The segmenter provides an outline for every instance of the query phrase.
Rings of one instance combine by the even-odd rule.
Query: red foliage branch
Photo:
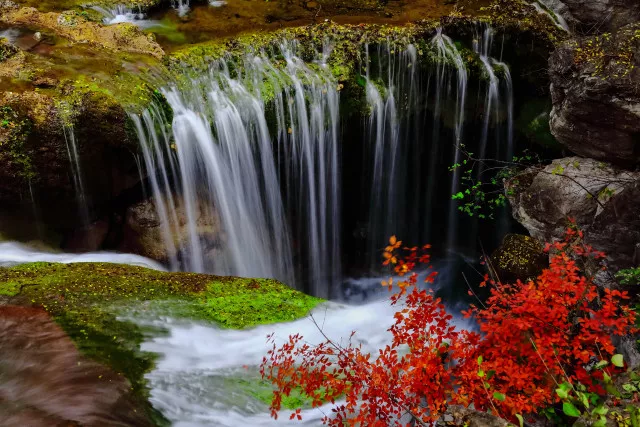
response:
[[[406,248],[393,236],[385,252],[385,265],[393,265],[396,273],[404,278],[396,287],[390,303],[399,307],[390,330],[393,342],[375,355],[363,353],[361,347],[350,344],[343,346],[325,336],[326,341],[316,346],[305,343],[300,335],[291,336],[286,344],[277,347],[271,335],[272,348],[263,360],[260,373],[276,386],[270,412],[275,418],[281,409],[282,398],[298,388],[312,398],[314,407],[341,399],[345,401],[324,418],[324,423],[331,426],[354,425],[378,426],[425,425],[439,418],[450,404],[472,405],[479,410],[491,410],[501,416],[512,419],[518,414],[535,412],[560,401],[554,389],[564,382],[581,383],[589,391],[601,393],[602,372],[589,368],[598,360],[607,360],[614,352],[612,337],[634,332],[635,312],[622,302],[629,298],[626,292],[607,290],[599,292],[592,279],[582,274],[578,266],[598,262],[605,256],[582,242],[582,233],[570,227],[564,241],[547,246],[553,253],[549,266],[535,280],[506,284],[485,279],[481,286],[491,286],[490,296],[481,307],[473,306],[463,314],[478,321],[480,333],[456,329],[442,302],[433,293],[418,286],[418,275],[413,271],[418,263],[430,267],[429,246]],[[391,279],[382,283],[392,291],[395,285]],[[425,281],[432,283],[437,273],[431,272]],[[301,419],[299,409],[290,417]]]

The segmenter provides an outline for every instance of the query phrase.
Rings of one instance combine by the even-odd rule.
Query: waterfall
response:
[[[140,8],[135,12],[133,8],[123,5],[117,5],[109,10],[99,6],[91,7],[103,15],[103,23],[110,25],[126,22],[144,26],[148,21],[143,23],[145,17]]]
[[[283,45],[279,48],[285,64],[277,67],[265,54],[250,54],[238,65],[228,59],[215,62],[206,77],[194,80],[186,88],[168,87],[162,91],[174,111],[171,136],[166,131],[166,120],[157,108],[152,108],[140,116],[133,116],[141,143],[152,190],[168,247],[178,254],[171,261],[172,267],[249,277],[273,277],[294,285],[296,278],[310,284],[313,293],[326,296],[334,283],[340,276],[340,239],[338,125],[339,98],[337,84],[320,57],[313,69],[296,56],[296,45]],[[221,225],[222,242],[205,242],[199,234],[195,224],[204,204],[206,214],[218,218]],[[186,245],[173,248],[178,221],[175,196],[185,208],[189,239]],[[276,130],[272,132],[268,125],[267,102],[273,107]],[[294,256],[304,267],[305,273],[294,271]],[[210,246],[215,246],[215,256],[210,257],[205,254]],[[244,73],[232,73],[231,69],[243,69]]]
[[[476,34],[473,44],[474,51],[478,54],[483,66],[487,79],[487,91],[483,113],[483,122],[479,155],[479,159],[485,159],[487,154],[487,146],[489,134],[489,128],[492,113],[494,113],[494,118],[497,122],[497,118],[499,99],[499,80],[495,73],[493,61],[490,57],[491,50],[493,46],[493,30],[490,26],[485,25],[481,34]],[[483,168],[479,167],[478,176],[481,175]]]
[[[551,0],[535,0],[531,5],[541,14],[547,15],[551,19],[555,25],[568,33],[572,32],[566,20],[558,10],[557,6],[558,2]]]
[[[427,77],[426,86],[422,81],[416,46],[410,45],[398,53],[388,44],[377,52],[378,63],[375,67],[382,76],[376,83],[371,73],[367,46],[366,85],[367,99],[371,108],[368,130],[369,137],[374,145],[374,158],[369,226],[369,248],[372,266],[379,265],[380,253],[390,235],[412,236],[414,243],[429,241],[433,236],[432,227],[447,227],[446,246],[452,248],[456,239],[457,209],[454,203],[448,202],[448,216],[444,225],[436,221],[435,193],[442,191],[437,175],[442,173],[442,162],[446,160],[451,165],[459,161],[465,115],[467,84],[468,76],[466,66],[453,41],[439,30],[426,48],[434,50],[436,61],[426,72]],[[446,110],[453,110],[453,133],[449,136],[442,136],[441,123]],[[457,190],[460,175],[457,171],[451,179],[450,190],[452,195]],[[398,99],[402,105],[398,107]]]
[[[185,78],[186,84],[168,84],[162,91],[174,115],[170,122],[159,106],[153,106],[142,114],[132,116],[141,144],[149,191],[154,198],[172,268],[231,275],[277,278],[320,296],[334,296],[341,278],[342,243],[342,171],[354,165],[341,163],[345,145],[343,131],[358,124],[341,124],[340,86],[326,63],[331,56],[331,46],[325,43],[312,61],[302,61],[295,42],[280,44],[274,52],[253,52],[240,59],[223,58],[212,63],[207,74],[195,79]],[[468,69],[456,44],[439,29],[433,39],[417,44],[396,44],[392,41],[363,47],[360,80],[369,114],[362,125],[365,142],[356,159],[361,164],[360,210],[346,213],[364,225],[368,269],[380,265],[380,254],[390,235],[404,236],[413,245],[430,242],[443,249],[455,251],[478,230],[462,221],[451,195],[460,191],[460,168],[443,180],[450,166],[461,162],[465,134],[475,134],[467,143],[474,153],[509,159],[513,156],[513,86],[508,66],[492,57],[493,31],[485,25],[473,45],[484,70],[476,114],[468,114]],[[215,233],[203,233],[199,221],[206,216],[220,227]]]
[[[66,144],[67,153],[69,160],[71,169],[73,186],[76,195],[77,207],[82,226],[87,226],[90,221],[88,200],[86,194],[83,175],[73,126],[69,125],[65,125],[63,128],[63,132]]]
[[[180,17],[183,17],[187,15],[190,9],[190,0],[171,0],[171,4],[172,6],[177,12]]]
[[[439,28],[437,33],[432,42],[437,45],[438,56],[443,63],[448,61],[453,65],[456,71],[457,81],[457,87],[454,126],[454,152],[452,165],[458,165],[461,161],[461,146],[463,139],[463,130],[465,119],[465,111],[467,90],[468,76],[467,70],[463,60],[455,45],[451,39],[442,33]],[[447,250],[452,251],[456,243],[458,226],[457,221],[457,207],[455,202],[452,198],[449,203],[447,242]],[[460,168],[456,168],[452,176],[450,194],[455,194],[459,191],[460,175],[461,177]]]

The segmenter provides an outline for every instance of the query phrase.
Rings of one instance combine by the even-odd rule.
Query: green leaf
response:
[[[611,363],[615,366],[620,368],[624,367],[623,355],[621,354],[614,354],[611,359]]]
[[[576,417],[580,417],[581,413],[572,403],[568,402],[564,402],[563,405],[563,411],[567,416]]]
[[[506,398],[507,397],[503,394],[498,392],[494,392],[493,395],[494,399],[498,400],[499,401],[504,401]]]
[[[523,427],[524,425],[524,420],[522,416],[523,415],[517,414],[515,414],[515,415],[519,422],[520,427]]]
[[[600,405],[593,409],[592,413],[598,415],[606,415],[609,411],[609,409],[602,405]]]
[[[481,378],[485,377],[485,372],[482,369],[478,370],[478,371],[477,375]]]
[[[484,356],[480,355],[477,360],[478,365],[480,366],[483,362],[483,357]]]
[[[609,362],[605,360],[601,360],[603,361],[599,361],[595,366],[596,369],[601,369],[609,364]]]
[[[607,423],[607,419],[604,417],[600,417],[599,419],[595,421],[592,425],[594,427],[605,427]]]
[[[588,395],[585,393],[580,392],[579,395],[580,398],[582,403],[585,408],[589,409],[589,402]]]
[[[623,390],[624,390],[627,392],[635,392],[639,390],[635,387],[635,386],[631,384],[626,383],[622,385]]]
[[[567,399],[568,397],[568,391],[561,388],[558,388],[554,391],[556,391],[556,393],[560,399]]]

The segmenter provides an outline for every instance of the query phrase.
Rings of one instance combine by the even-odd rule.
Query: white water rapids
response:
[[[216,426],[222,427],[253,426],[275,426],[292,424],[306,426],[322,425],[321,420],[325,414],[330,414],[331,405],[302,411],[303,421],[288,421],[291,411],[283,410],[277,420],[270,418],[267,405],[254,398],[245,390],[229,387],[239,378],[250,382],[258,379],[257,368],[269,349],[265,339],[268,334],[274,333],[278,344],[284,343],[289,335],[300,333],[309,344],[318,344],[325,339],[311,318],[307,317],[294,322],[262,326],[248,330],[224,330],[211,326],[181,323],[168,318],[153,323],[168,329],[168,336],[155,337],[142,344],[142,349],[162,355],[154,371],[147,375],[151,388],[151,403],[177,427],[193,427]],[[358,306],[351,306],[333,303],[327,303],[314,310],[313,317],[326,335],[337,342],[345,343],[352,331],[357,331],[352,341],[355,345],[362,344],[363,350],[373,354],[391,342],[391,334],[386,330],[393,322],[393,316],[399,307],[390,305],[387,299]],[[455,324],[465,327],[464,321],[458,318]]]

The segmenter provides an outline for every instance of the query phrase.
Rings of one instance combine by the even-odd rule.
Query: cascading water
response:
[[[84,180],[73,126],[64,126],[64,134],[67,152],[70,164],[77,203],[77,207],[82,226],[88,225],[90,221],[88,201],[84,185]]]
[[[485,24],[478,27],[473,46],[481,61],[487,78],[487,85],[484,106],[484,118],[482,130],[481,144],[478,158],[481,159],[475,176],[479,182],[486,181],[484,161],[487,157],[487,146],[489,138],[490,122],[499,123],[501,114],[506,114],[504,129],[499,128],[494,131],[493,142],[495,149],[494,158],[505,161],[512,161],[514,153],[513,123],[514,117],[513,83],[510,70],[507,64],[490,56],[493,48],[494,31],[491,27]],[[509,219],[505,209],[498,216],[497,230],[499,235],[503,235],[507,232]],[[496,69],[501,73],[502,81],[496,73]]]
[[[467,68],[454,42],[439,30],[428,46],[419,49],[432,49],[435,62],[424,70],[416,57],[416,46],[398,48],[387,44],[371,53],[367,47],[367,63],[365,69],[367,100],[372,109],[367,126],[366,144],[371,144],[372,172],[365,179],[371,186],[371,198],[367,240],[372,267],[379,263],[380,253],[390,235],[408,236],[413,245],[435,240],[446,241],[446,250],[455,251],[463,242],[468,249],[476,246],[459,240],[460,219],[457,204],[450,196],[459,192],[461,168],[454,169],[448,189],[449,200],[446,217],[439,213],[442,209],[433,201],[440,200],[444,192],[439,179],[449,165],[460,164],[466,123],[471,115],[466,112],[470,105],[467,98],[469,80]],[[486,89],[477,108],[481,113],[479,139],[477,154],[484,158],[491,150],[491,156],[510,161],[513,155],[513,87],[508,65],[490,57],[493,44],[493,30],[486,25],[474,44],[474,48],[484,69]]]
[[[149,21],[145,21],[145,15],[138,7],[137,11],[130,7],[123,5],[118,5],[109,10],[99,6],[95,6],[92,8],[103,15],[103,22],[108,25],[112,25],[126,22],[135,24],[143,27],[151,25],[153,24]]]
[[[551,0],[535,0],[531,5],[541,14],[547,15],[553,22],[556,26],[569,33],[571,32],[569,25],[556,6],[558,3]]]
[[[279,61],[264,53],[251,53],[237,63],[227,59],[212,64],[209,74],[180,87],[171,85],[162,90],[175,115],[170,125],[159,107],[153,107],[140,116],[132,116],[140,138],[151,191],[155,200],[172,268],[245,276],[274,277],[291,284],[305,283],[308,291],[320,296],[334,296],[341,279],[341,149],[340,102],[338,85],[325,64],[331,53],[328,47],[317,53],[314,64],[307,64],[297,56],[295,44],[282,44],[275,55]],[[460,162],[467,115],[468,71],[457,46],[439,30],[433,39],[422,45],[395,46],[392,42],[364,48],[363,85],[371,113],[366,126],[363,162],[364,207],[369,268],[379,264],[379,253],[390,235],[408,236],[414,245],[434,240],[445,242],[448,250],[459,248],[457,207],[450,197],[459,189],[460,171],[456,170],[444,188],[437,177],[447,173],[447,167]],[[490,57],[494,37],[490,27],[484,27],[474,46],[485,71],[486,91],[476,108],[481,111],[479,153],[509,159],[513,153],[513,89],[507,65]],[[199,230],[198,217],[212,216],[221,224],[217,238],[208,238]],[[444,211],[433,202],[444,197],[447,201]],[[434,56],[427,64],[418,57],[426,53]],[[177,237],[185,230],[180,224],[186,224],[187,240]]]
[[[171,0],[171,4],[172,6],[177,12],[180,17],[186,16],[189,13],[190,9],[190,0]]]
[[[307,279],[316,294],[327,296],[332,283],[339,278],[339,215],[338,113],[339,101],[337,85],[321,61],[314,70],[294,55],[295,47],[283,45],[280,50],[285,60],[284,69],[279,69],[264,55],[250,55],[241,63],[244,74],[232,75],[230,68],[239,66],[222,60],[214,64],[208,76],[194,81],[182,92],[175,87],[165,88],[164,94],[173,110],[172,136],[156,129],[166,129],[165,120],[156,108],[145,112],[141,118],[133,116],[142,144],[147,170],[153,171],[150,182],[167,244],[172,246],[178,221],[173,193],[177,189],[186,213],[188,228],[188,244],[174,249],[182,261],[181,267],[194,271],[211,271],[216,273],[254,277],[272,277],[295,284],[293,243],[297,244],[296,256],[303,258]],[[196,228],[197,212],[203,208],[220,220],[224,242],[204,242]],[[272,134],[268,126],[265,100],[269,95],[275,111],[276,133]],[[207,246],[216,245],[217,257],[207,257]],[[284,200],[280,194],[283,186],[287,189]],[[179,263],[178,256],[171,263]]]

